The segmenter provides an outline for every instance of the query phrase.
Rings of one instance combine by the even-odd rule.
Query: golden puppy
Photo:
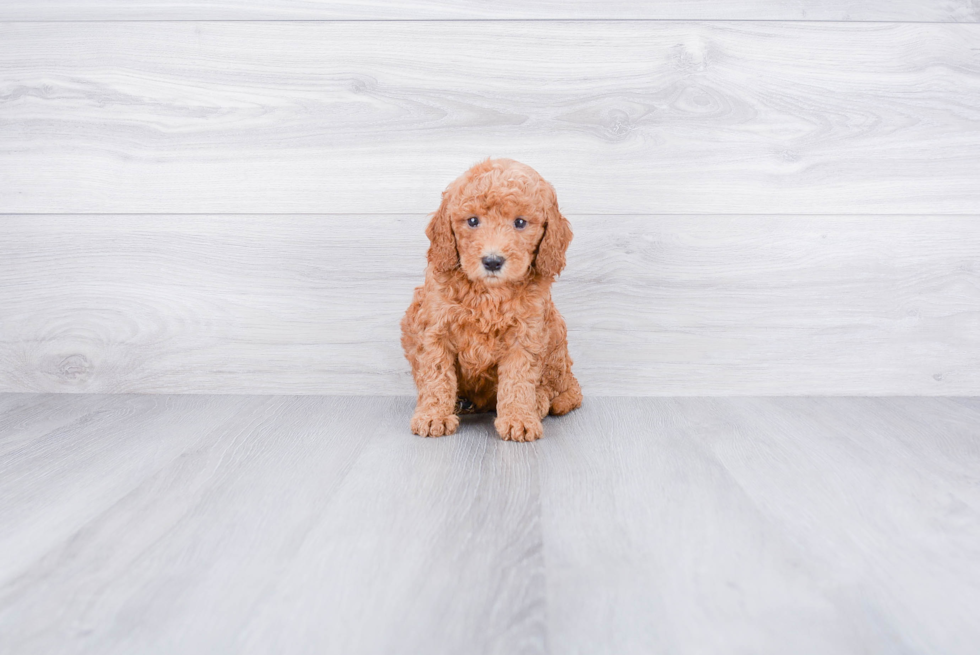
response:
[[[402,323],[402,344],[418,390],[417,406],[411,421],[412,432],[424,436],[450,435],[458,428],[457,398],[465,399],[475,411],[496,410],[495,428],[504,440],[532,441],[542,437],[542,418],[549,414],[562,415],[582,405],[581,389],[571,371],[572,361],[568,354],[565,324],[551,298],[550,287],[565,265],[565,252],[573,235],[568,222],[559,211],[555,189],[530,167],[509,159],[482,161],[453,182],[442,194],[442,202],[425,230],[430,242],[425,281],[416,291]]]

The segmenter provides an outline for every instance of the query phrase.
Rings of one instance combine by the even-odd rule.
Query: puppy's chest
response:
[[[460,366],[464,371],[472,373],[481,373],[496,365],[508,348],[509,340],[509,329],[483,329],[476,323],[462,323],[452,337]]]
[[[460,367],[466,376],[481,376],[497,365],[513,348],[518,347],[536,354],[544,347],[540,342],[544,334],[542,317],[538,316],[537,307],[523,308],[509,306],[505,303],[494,304],[482,302],[472,306],[462,303],[456,305],[452,314],[451,340],[455,349]]]

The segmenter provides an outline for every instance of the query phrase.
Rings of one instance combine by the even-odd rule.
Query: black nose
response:
[[[494,272],[499,271],[502,267],[505,261],[503,257],[495,255],[482,257],[482,262],[484,267],[487,271]]]

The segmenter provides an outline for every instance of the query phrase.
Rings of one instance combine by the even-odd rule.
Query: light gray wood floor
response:
[[[470,417],[452,437],[425,441],[408,433],[411,398],[75,395],[0,394],[0,653],[739,653],[977,653],[980,642],[980,398],[588,398],[582,411],[548,421],[544,440],[530,445],[500,442],[488,417]]]

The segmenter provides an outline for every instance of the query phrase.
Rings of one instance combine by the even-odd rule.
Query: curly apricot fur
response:
[[[551,284],[565,266],[565,253],[573,235],[568,222],[560,213],[554,188],[530,167],[509,159],[487,160],[472,167],[445,190],[439,209],[432,216],[426,231],[430,243],[424,284],[417,288],[402,323],[402,342],[418,391],[418,403],[410,427],[421,436],[440,436],[453,433],[460,422],[454,412],[458,395],[469,399],[479,411],[497,410],[495,427],[503,440],[532,441],[542,437],[542,418],[548,414],[562,415],[582,405],[581,389],[571,370],[565,323],[551,299]],[[488,270],[481,261],[492,254],[505,260],[499,271]]]

